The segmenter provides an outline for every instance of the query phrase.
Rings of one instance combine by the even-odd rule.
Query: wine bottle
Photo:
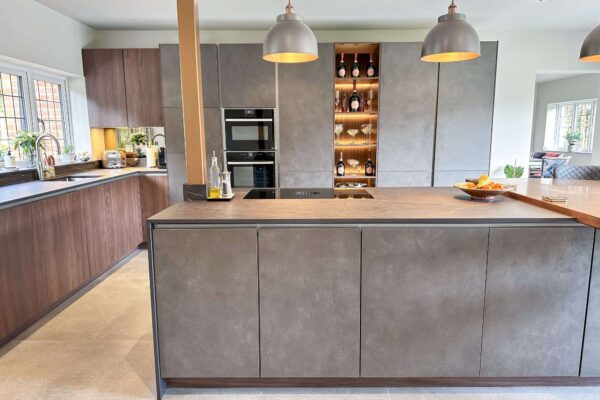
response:
[[[375,174],[375,165],[373,161],[371,159],[371,152],[369,152],[368,157],[368,159],[365,164],[365,175],[368,176],[374,176]]]
[[[350,112],[359,112],[360,106],[360,99],[357,93],[357,84],[355,79],[353,82],[353,91],[350,97],[349,102],[350,108]]]
[[[342,102],[342,112],[347,112],[349,111],[348,98],[347,93],[345,92],[343,93]]]
[[[341,53],[340,63],[338,64],[337,71],[337,76],[341,78],[345,78],[346,76],[346,66],[344,60],[344,53]]]
[[[368,77],[374,77],[376,74],[376,69],[375,65],[373,61],[373,55],[374,54],[370,53],[370,57],[366,72]]]
[[[353,64],[351,68],[351,75],[353,78],[357,78],[360,77],[360,67],[358,61],[358,54],[356,51],[354,55],[354,60]]]
[[[340,152],[340,158],[336,166],[336,175],[339,176],[344,176],[345,174],[345,167],[343,159],[343,152]]]

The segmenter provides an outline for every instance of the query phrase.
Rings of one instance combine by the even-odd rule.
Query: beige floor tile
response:
[[[516,388],[511,387],[507,388],[389,388],[391,400],[596,400],[600,399],[600,387],[526,387]]]

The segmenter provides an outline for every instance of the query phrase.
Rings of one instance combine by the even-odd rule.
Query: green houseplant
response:
[[[13,141],[13,146],[14,150],[20,149],[23,153],[25,157],[27,162],[27,166],[31,168],[35,167],[35,163],[36,149],[35,150],[36,141],[39,137],[40,133],[32,131],[18,131]],[[39,144],[42,149],[44,148],[42,143]]]
[[[568,142],[568,151],[571,152],[575,151],[575,147],[582,138],[581,132],[577,131],[573,132],[570,128],[566,134],[563,138]]]
[[[69,144],[68,144],[66,145],[65,145],[61,154],[61,161],[66,163],[67,162],[73,162],[75,159],[75,150],[73,145]]]
[[[515,163],[513,165],[507,164],[504,169],[504,173],[507,179],[508,178],[517,178],[517,179],[522,177],[524,173],[524,167],[520,166],[518,166],[516,161],[515,159]]]
[[[139,157],[141,155],[143,147],[147,144],[148,140],[148,136],[146,132],[132,132],[129,137],[129,142],[135,147]]]

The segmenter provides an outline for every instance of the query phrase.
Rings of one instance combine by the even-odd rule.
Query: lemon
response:
[[[490,184],[491,180],[489,176],[485,175],[481,175],[478,182],[477,187],[480,188],[489,184]]]

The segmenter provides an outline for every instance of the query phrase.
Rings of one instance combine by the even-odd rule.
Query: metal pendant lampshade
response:
[[[587,62],[600,62],[600,25],[593,29],[589,34],[584,41],[581,49],[580,56],[580,61]]]
[[[477,32],[466,20],[466,15],[455,12],[457,7],[453,0],[448,9],[448,14],[440,16],[438,20],[438,24],[430,30],[425,39],[422,49],[421,60],[429,62],[450,62],[471,60],[481,56],[481,50],[479,36]]]
[[[318,59],[318,49],[316,37],[309,27],[305,24],[301,15],[293,12],[293,7],[290,0],[288,1],[285,14],[278,15],[275,25],[272,26],[267,35],[263,44],[263,59],[267,61],[281,63],[298,63],[314,61]]]

